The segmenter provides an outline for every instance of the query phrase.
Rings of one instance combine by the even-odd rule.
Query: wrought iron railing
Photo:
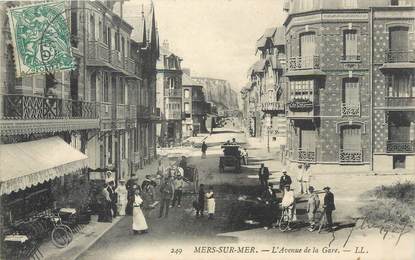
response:
[[[165,96],[170,97],[182,97],[182,90],[180,89],[165,89]]]
[[[109,62],[109,52],[107,47],[104,43],[97,41],[90,41],[89,43],[88,52],[87,56],[89,60],[101,60],[107,62]]]
[[[117,50],[111,50],[111,64],[119,68],[123,68],[124,66],[120,56],[121,56],[120,52]]]
[[[314,150],[308,149],[299,148],[297,152],[297,157],[298,161],[309,162],[315,162],[316,160],[316,153],[317,155],[315,148]]]
[[[359,163],[363,162],[363,153],[362,149],[340,149],[339,154],[339,162],[344,163]]]
[[[391,63],[410,62],[415,62],[415,55],[414,51],[386,51],[385,54],[385,63]]]
[[[320,57],[316,55],[312,56],[302,56],[290,57],[289,60],[289,70],[295,70],[314,69],[320,69]]]
[[[360,104],[342,103],[341,108],[341,115],[344,117],[360,117]]]
[[[131,74],[135,74],[135,61],[133,59],[129,58],[125,58],[124,63],[124,67],[128,73],[129,72]]]
[[[386,97],[386,106],[389,107],[415,107],[415,97]]]
[[[17,120],[44,119],[60,119],[65,118],[78,119],[94,119],[98,118],[97,105],[95,102],[91,102],[72,100],[68,100],[56,98],[49,98],[49,97],[10,94],[6,95],[3,95],[3,103],[4,107],[2,119]]]
[[[413,141],[401,142],[403,141],[392,141],[388,140],[386,146],[386,152],[389,153],[414,153],[415,151],[415,142]]]
[[[342,55],[341,57],[341,61],[360,61],[361,59],[360,55]]]
[[[181,111],[167,111],[166,114],[166,119],[169,120],[181,120],[183,118],[182,113]]]

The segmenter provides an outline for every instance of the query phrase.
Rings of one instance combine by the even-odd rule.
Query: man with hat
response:
[[[261,187],[264,191],[267,187],[268,185],[268,180],[270,175],[268,167],[265,167],[263,162],[262,164],[261,162],[261,166],[258,173],[259,179],[261,186]]]
[[[288,174],[287,176],[287,171],[288,170],[284,169],[282,171],[283,174],[280,179],[280,183],[279,186],[281,191],[284,192],[284,188],[287,184],[288,185],[290,186],[292,182],[291,178]]]
[[[328,186],[324,188],[325,194],[324,198],[324,202],[323,207],[326,215],[327,225],[327,230],[331,232],[333,223],[332,220],[332,211],[334,211],[335,210],[334,197],[333,193],[330,190],[330,186],[329,188]]]
[[[309,221],[310,226],[308,230],[311,232],[314,231],[315,227],[315,215],[318,209],[320,204],[320,200],[318,196],[314,191],[315,190],[314,187],[310,186],[309,189],[308,188],[310,194],[308,199],[307,206],[307,210]]]
[[[263,192],[261,197],[262,199],[265,203],[264,212],[263,217],[264,215],[264,228],[265,230],[270,229],[276,217],[277,208],[276,210],[277,199],[276,195],[273,189],[273,184],[269,183],[267,189]]]

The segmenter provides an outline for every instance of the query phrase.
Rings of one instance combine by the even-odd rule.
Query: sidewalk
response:
[[[102,236],[117,223],[124,217],[117,217],[110,223],[101,222],[97,222],[97,216],[93,215],[90,223],[83,228],[80,232],[74,234],[73,241],[65,248],[58,248],[50,241],[45,243],[40,246],[40,251],[43,255],[45,260],[53,260],[57,259],[74,260],[78,258],[78,257],[90,247]]]

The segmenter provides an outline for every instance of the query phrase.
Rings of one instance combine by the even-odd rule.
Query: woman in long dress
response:
[[[138,234],[147,233],[148,228],[145,217],[141,209],[141,204],[142,206],[143,201],[139,194],[138,188],[135,192],[134,200],[133,205],[133,223],[132,227],[134,234]]]
[[[119,182],[120,182],[119,186],[117,187],[115,191],[117,195],[117,209],[118,213],[120,216],[124,216],[126,213],[127,199],[128,195],[127,197],[128,192],[125,185],[125,180],[121,179]]]
[[[211,186],[210,185],[209,190],[206,194],[207,203],[208,219],[213,219],[213,216],[215,212],[215,200],[214,196],[213,187]]]

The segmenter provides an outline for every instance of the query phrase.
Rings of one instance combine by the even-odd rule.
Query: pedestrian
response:
[[[177,201],[177,207],[181,208],[181,202],[183,186],[184,184],[183,177],[179,175],[180,176],[176,176],[174,180],[174,193],[173,200],[171,206],[171,207],[175,207]]]
[[[265,202],[265,206],[263,214],[262,214],[264,219],[263,221],[264,225],[264,229],[266,230],[272,227],[272,223],[273,224],[275,220],[276,206],[277,199],[275,191],[273,189],[273,184],[269,183],[267,188],[263,193],[261,197],[264,202]]]
[[[141,234],[146,233],[148,232],[148,228],[145,217],[143,213],[141,208],[143,201],[140,195],[140,192],[138,188],[135,192],[133,207],[133,222],[132,227],[134,234]]]
[[[248,165],[248,155],[247,148],[245,148],[241,151],[241,155],[242,159],[244,165]]]
[[[206,193],[207,205],[208,219],[213,219],[213,216],[215,212],[215,201],[213,189],[213,186],[209,186],[209,191]]]
[[[174,192],[171,182],[170,177],[165,177],[167,178],[164,178],[163,182],[160,188],[160,200],[161,198],[160,205],[159,217],[160,219],[163,215],[164,209],[165,211],[165,217],[169,216],[168,215],[169,208],[170,204],[171,199],[172,200]]]
[[[205,140],[204,142],[203,140],[201,148],[202,154],[201,158],[204,159],[206,158],[206,154],[207,148],[208,148],[206,142],[205,144]]]
[[[315,230],[315,225],[316,213],[318,209],[320,204],[320,200],[318,196],[314,191],[314,187],[310,186],[309,189],[309,193],[310,193],[307,204],[307,210],[309,222],[310,226],[308,230],[311,232]]]
[[[325,192],[323,208],[325,212],[327,224],[327,230],[330,232],[334,231],[332,229],[333,224],[332,219],[332,211],[334,211],[335,210],[334,197],[333,193],[330,191],[330,187],[326,187],[323,189]]]
[[[165,169],[163,165],[162,160],[159,160],[158,163],[157,171],[156,174],[160,180],[161,180],[165,171]]]
[[[187,167],[187,160],[185,156],[182,156],[180,161],[179,163],[179,167],[183,168],[184,169],[188,168]]]
[[[98,222],[112,222],[111,206],[111,202],[109,194],[107,190],[108,184],[104,183],[103,187],[99,193],[97,195],[97,200],[99,205]]]
[[[265,190],[267,188],[268,184],[269,175],[270,175],[268,168],[264,166],[264,162],[263,164],[262,162],[258,173],[259,179],[260,184],[262,189]]]
[[[282,170],[283,175],[281,176],[279,185],[280,189],[280,191],[284,192],[285,191],[284,187],[286,186],[284,185],[291,185],[292,183],[291,177],[287,174],[287,170],[285,169]]]
[[[303,181],[304,169],[302,164],[298,164],[297,175],[297,180],[299,184],[299,188],[302,195],[304,193],[303,186]]]
[[[204,185],[202,184],[200,184],[198,195],[197,208],[196,212],[196,216],[199,217],[199,215],[203,216],[204,212],[205,202],[205,196]]]
[[[120,178],[118,187],[115,190],[116,195],[117,193],[117,209],[118,213],[120,216],[124,216],[126,213],[126,209],[128,198],[128,193],[127,189],[125,185],[125,180]]]
[[[309,190],[310,181],[312,174],[311,164],[307,163],[304,165],[303,177],[303,181],[304,187],[306,191],[307,195]]]
[[[230,144],[235,145],[239,144],[237,143],[235,138],[232,138],[232,143]]]
[[[115,185],[114,181],[110,181],[108,184],[107,190],[109,194],[110,199],[110,203],[112,212],[112,216],[115,217],[117,216],[117,195],[115,191]]]
[[[293,220],[294,222],[296,218],[295,210],[296,212],[295,205],[295,199],[293,190],[291,189],[289,184],[285,184],[287,185],[284,185],[284,192],[283,197],[281,202],[281,206],[283,209],[284,210],[288,210],[289,219],[288,224],[288,230],[291,230],[290,224]]]

